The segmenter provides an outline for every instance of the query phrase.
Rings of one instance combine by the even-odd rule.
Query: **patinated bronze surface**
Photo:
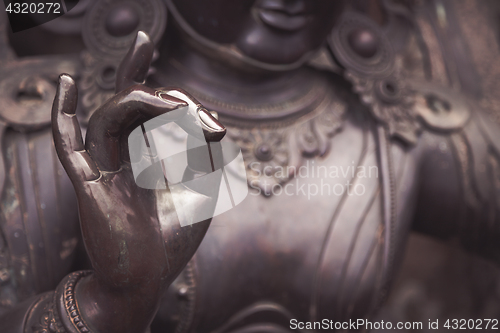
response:
[[[81,1],[75,12],[45,26],[13,34],[3,16],[0,31],[0,125],[2,150],[0,168],[0,332],[289,332],[292,319],[302,322],[389,318],[383,307],[402,260],[411,230],[446,240],[453,239],[464,249],[498,264],[500,257],[500,140],[497,83],[499,75],[497,14],[500,10],[494,2],[450,1],[210,0]],[[206,113],[214,127],[203,130],[207,142],[220,141],[225,135],[242,149],[250,194],[235,208],[210,220],[181,227],[168,190],[148,190],[137,186],[132,174],[127,143],[129,133],[150,118],[185,107],[187,102],[166,94],[169,86],[186,92],[194,103],[217,113]],[[484,32],[476,38],[473,29]]]

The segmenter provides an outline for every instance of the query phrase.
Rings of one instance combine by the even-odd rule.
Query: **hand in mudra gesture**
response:
[[[137,83],[145,80],[154,49],[153,44],[145,33],[139,32],[134,43],[121,64],[117,74],[116,95],[95,111],[90,120],[84,145],[75,111],[77,104],[77,89],[74,81],[69,75],[61,74],[52,112],[53,134],[57,153],[75,188],[78,200],[83,239],[95,272],[78,283],[76,291],[77,301],[84,319],[98,332],[141,332],[149,325],[157,310],[162,293],[185,266],[199,245],[209,225],[210,219],[181,228],[168,188],[151,190],[137,186],[131,167],[128,149],[128,136],[133,129],[150,119],[183,108],[187,110],[188,104],[184,101]],[[221,140],[225,133],[225,128],[212,117],[212,128],[204,131],[211,141]],[[214,187],[214,193],[219,189]]]

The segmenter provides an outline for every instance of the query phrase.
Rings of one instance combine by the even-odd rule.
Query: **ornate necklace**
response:
[[[201,91],[192,85],[188,85],[176,80],[176,76],[157,73],[155,80],[163,85],[170,85],[180,87],[191,94],[210,110],[217,111],[222,122],[228,129],[228,137],[241,147],[245,163],[248,182],[249,186],[260,191],[265,196],[271,196],[274,187],[282,185],[292,179],[300,166],[304,163],[306,159],[325,156],[330,151],[330,139],[341,130],[347,103],[339,94],[334,84],[328,75],[312,71],[307,72],[305,76],[308,80],[303,86],[304,90],[299,90],[289,100],[276,102],[257,101],[252,103],[238,103],[225,101]]]

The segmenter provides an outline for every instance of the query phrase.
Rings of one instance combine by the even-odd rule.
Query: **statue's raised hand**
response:
[[[145,79],[154,49],[153,44],[145,33],[139,32],[133,45],[121,64],[117,74],[117,94],[96,110],[90,119],[84,145],[76,115],[77,89],[73,80],[69,75],[61,74],[52,112],[53,134],[57,153],[75,188],[78,200],[83,239],[95,272],[79,282],[76,289],[76,297],[80,311],[88,326],[99,332],[140,332],[145,330],[155,315],[162,293],[190,260],[201,241],[209,225],[210,219],[181,228],[169,189],[145,189],[137,186],[131,167],[127,142],[130,132],[145,121],[166,113],[175,113],[178,119],[188,110],[186,102],[141,84]],[[207,113],[213,126],[204,132],[214,140],[220,140],[225,132],[225,128]]]

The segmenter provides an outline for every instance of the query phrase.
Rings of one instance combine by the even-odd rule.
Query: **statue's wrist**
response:
[[[154,294],[151,289],[139,286],[117,287],[110,284],[107,280],[100,278],[96,272],[89,271],[85,272],[70,273],[59,285],[56,294],[60,313],[64,313],[66,319],[65,326],[74,327],[78,329],[85,328],[74,333],[87,332],[135,332],[146,332],[158,309],[160,296],[163,292],[158,288],[154,288],[158,291]]]
[[[75,297],[75,287],[82,278],[91,274],[91,271],[79,271],[67,275],[60,283],[54,292],[49,292],[39,295],[30,306],[23,324],[23,331],[36,332],[67,333],[79,333],[98,332],[90,327],[81,317],[79,306]]]
[[[63,326],[68,332],[79,333],[94,332],[88,323],[86,323],[81,314],[81,306],[79,306],[75,293],[76,286],[80,281],[83,278],[92,274],[92,271],[78,271],[65,276],[56,289],[54,297],[55,300],[54,305],[56,308],[57,313]]]

